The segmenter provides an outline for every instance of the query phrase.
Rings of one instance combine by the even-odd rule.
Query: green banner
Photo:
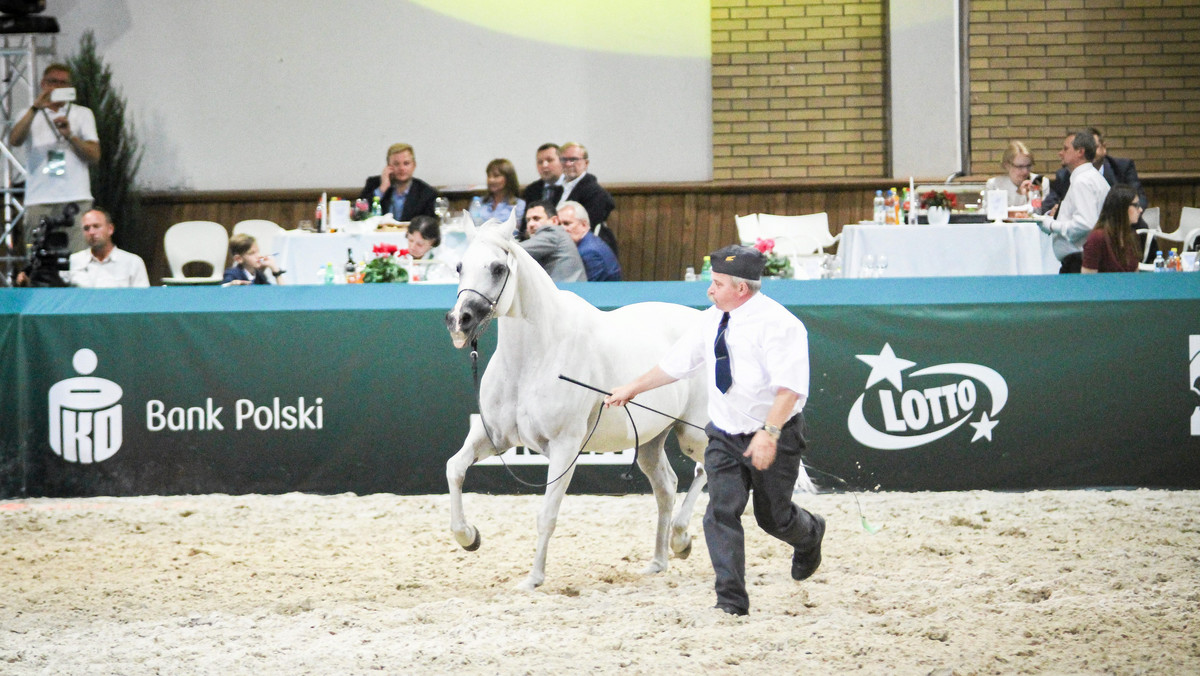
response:
[[[347,492],[441,493],[446,490],[444,463],[460,446],[477,407],[468,353],[452,349],[442,318],[455,299],[452,286],[367,285],[363,286],[253,289],[27,290],[7,292],[0,307],[0,350],[4,385],[0,462],[2,495],[68,496],[209,493]],[[809,328],[812,385],[806,412],[810,443],[805,458],[817,483],[832,488],[905,490],[1012,489],[1077,486],[1200,487],[1200,274],[922,280],[838,280],[766,283],[764,291],[793,310]],[[572,284],[572,289],[602,309],[648,299],[705,306],[704,285],[683,283]],[[510,471],[531,484],[547,480],[539,456],[520,454],[505,467],[494,461],[471,468],[465,489],[483,492],[541,492],[515,481]],[[645,478],[623,479],[633,455],[583,455],[572,492],[645,492]],[[671,456],[682,487],[689,483],[693,466],[672,447]],[[496,343],[494,325],[481,344],[481,370]]]

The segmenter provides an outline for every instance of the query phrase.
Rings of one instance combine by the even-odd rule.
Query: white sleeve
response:
[[[702,321],[697,321],[696,325],[680,337],[658,364],[659,368],[672,377],[678,380],[686,378],[703,366],[705,362],[704,355],[705,342]]]

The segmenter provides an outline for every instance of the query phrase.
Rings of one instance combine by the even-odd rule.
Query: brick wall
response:
[[[969,3],[969,61],[971,84],[971,160],[974,173],[999,172],[1000,157],[1009,139],[1024,139],[1034,151],[1038,169],[1058,168],[1057,151],[1068,128],[1088,125],[1102,129],[1111,154],[1135,159],[1140,172],[1200,171],[1200,133],[1196,133],[1200,109],[1200,4],[1195,0],[977,0]]]
[[[1112,154],[1135,159],[1140,172],[1200,172],[1200,47],[1200,3],[1195,0],[970,0],[968,54],[971,103],[970,144],[971,174],[998,174],[1000,156],[1009,139],[1024,139],[1034,151],[1039,170],[1058,167],[1056,152],[1067,128],[1087,123],[1104,130]],[[886,0],[711,0],[714,179],[880,177],[888,175],[886,95]]]
[[[713,130],[714,179],[801,178],[884,175],[886,167],[884,75],[885,71],[883,5],[881,0],[819,2],[815,0],[712,0]]]

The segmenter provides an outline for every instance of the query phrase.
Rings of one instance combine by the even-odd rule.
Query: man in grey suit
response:
[[[587,281],[586,269],[578,250],[570,235],[559,225],[555,205],[548,201],[537,201],[527,207],[525,216],[527,227],[528,238],[519,244],[542,266],[556,283]]]

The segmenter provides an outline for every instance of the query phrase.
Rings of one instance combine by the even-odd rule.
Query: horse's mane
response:
[[[515,262],[521,283],[530,285],[548,298],[557,298],[559,302],[573,302],[596,313],[600,311],[573,293],[559,288],[541,265],[502,227],[489,227],[486,223],[475,233],[475,239],[498,246],[512,256]]]

